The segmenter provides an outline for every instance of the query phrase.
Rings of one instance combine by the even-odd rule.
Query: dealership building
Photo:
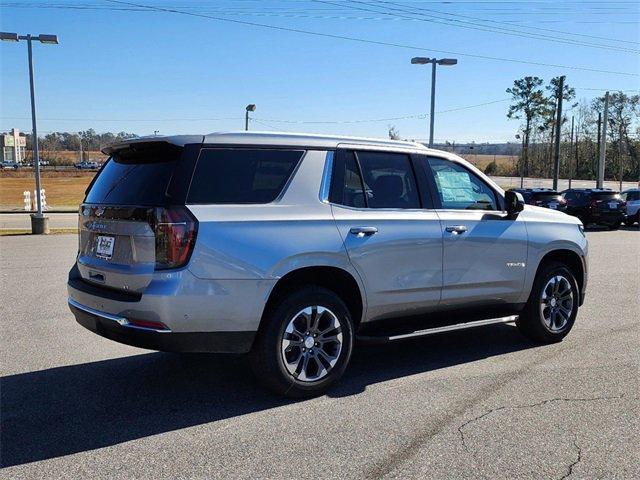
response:
[[[4,133],[0,134],[0,162],[21,163],[25,160],[26,148],[26,137],[20,134],[19,130],[13,129],[8,133]]]

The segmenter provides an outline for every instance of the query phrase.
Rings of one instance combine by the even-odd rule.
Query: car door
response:
[[[443,287],[441,301],[442,306],[467,306],[475,304],[491,305],[516,302],[521,296],[524,286],[527,257],[527,233],[525,223],[521,218],[509,219],[503,209],[503,199],[485,180],[461,163],[444,158],[421,156],[417,163],[426,172],[437,213],[440,219],[443,237]]]
[[[440,222],[436,213],[420,194],[409,154],[399,152],[341,148],[336,152],[330,196],[333,214],[351,262],[361,277],[365,288],[368,320],[401,315],[417,314],[439,303],[442,283],[442,236]]]

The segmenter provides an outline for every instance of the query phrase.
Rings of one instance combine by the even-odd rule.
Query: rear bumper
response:
[[[150,349],[167,351],[237,353],[249,352],[258,329],[264,305],[275,280],[203,280],[192,275],[188,269],[158,273],[142,293],[134,294],[91,284],[81,278],[75,265],[70,271],[67,286],[69,305],[78,322],[90,330],[118,342]],[[167,326],[163,331],[141,328],[131,324],[127,319],[140,322],[159,322]]]
[[[588,220],[594,223],[603,224],[612,224],[618,222],[622,222],[624,219],[624,213],[621,211],[615,211],[611,212],[593,212],[589,215]]]
[[[98,311],[89,307],[82,305],[69,297],[68,304],[78,323],[89,330],[105,338],[121,343],[141,348],[163,351],[179,352],[245,353],[250,350],[255,336],[255,332],[235,332],[231,331],[217,332],[200,332],[176,333],[169,330],[157,330],[134,326],[128,323],[126,318]]]

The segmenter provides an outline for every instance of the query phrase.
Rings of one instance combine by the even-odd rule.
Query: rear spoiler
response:
[[[202,144],[204,140],[204,135],[178,135],[176,136],[156,136],[138,137],[107,145],[101,148],[101,152],[109,156],[116,152],[128,149],[147,148],[151,146],[155,143],[164,143],[182,147],[188,144]]]

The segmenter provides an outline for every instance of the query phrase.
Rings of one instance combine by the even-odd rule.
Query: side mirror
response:
[[[525,203],[522,194],[514,191],[509,190],[505,192],[505,206],[509,219],[515,219],[521,211],[523,211]]]

